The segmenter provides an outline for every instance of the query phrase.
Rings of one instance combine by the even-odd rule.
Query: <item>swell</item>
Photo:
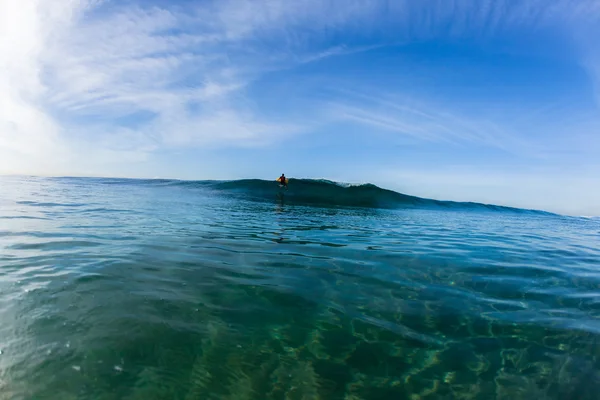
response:
[[[461,202],[429,199],[405,194],[382,188],[370,183],[357,185],[352,185],[321,179],[300,179],[290,178],[287,189],[280,188],[275,180],[249,179],[222,181],[207,180],[195,181],[172,180],[166,179],[131,179],[109,178],[69,178],[73,179],[89,179],[101,184],[114,185],[137,185],[163,187],[201,188],[227,195],[253,200],[271,201],[278,200],[290,204],[328,206],[334,207],[341,206],[390,209],[415,207],[422,208],[471,209],[505,212],[529,213],[554,215],[544,211],[523,209],[505,206],[472,202]]]

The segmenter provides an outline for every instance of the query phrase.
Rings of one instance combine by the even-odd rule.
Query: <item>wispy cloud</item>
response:
[[[262,66],[251,57],[252,49],[235,49],[243,38],[228,21],[214,20],[217,16],[231,15],[223,9],[208,13],[202,9],[167,9],[149,6],[119,5],[115,3],[71,0],[48,2],[33,0],[6,0],[0,6],[0,65],[3,73],[0,79],[0,148],[4,149],[2,160],[9,160],[6,153],[17,151],[23,156],[31,156],[15,164],[15,157],[11,157],[11,165],[3,170],[41,168],[44,158],[48,163],[68,157],[73,164],[100,158],[101,154],[132,160],[139,159],[163,146],[217,144],[255,144],[268,143],[282,133],[298,131],[295,122],[272,123],[245,109],[239,97],[246,84],[259,74]]]
[[[376,91],[339,90],[340,95],[335,102],[330,102],[327,109],[332,119],[353,121],[364,126],[368,129],[377,129],[405,136],[413,140],[450,144],[458,146],[472,145],[496,148],[510,153],[527,155],[533,157],[541,153],[543,148],[519,135],[499,121],[489,117],[477,117],[477,110],[472,110],[464,115],[453,109],[451,105],[440,104],[430,99],[423,100],[418,94],[409,93],[405,95]]]
[[[539,150],[497,120],[462,113],[429,99],[415,100],[397,93],[357,92],[345,99],[327,102],[328,114],[307,106],[303,119],[290,117],[275,119],[253,102],[267,95],[250,88],[254,81],[272,72],[389,45],[433,38],[468,39],[483,43],[501,34],[552,31],[573,44],[580,60],[598,86],[600,79],[600,60],[591,36],[600,27],[600,6],[593,0],[526,1],[432,1],[306,0],[230,0],[209,2],[161,4],[90,0],[5,0],[0,3],[0,155],[0,169],[37,169],[60,164],[61,168],[93,161],[99,165],[108,159],[141,160],[164,148],[199,146],[265,146],[338,118],[407,135],[416,140],[459,143],[470,142],[512,151]]]
[[[143,131],[155,139],[162,137],[165,143],[189,143],[200,136],[217,140],[224,127],[197,123],[201,119],[216,121],[214,116],[223,114],[238,115],[229,95],[243,88],[248,77],[228,60],[227,51],[219,48],[223,38],[212,32],[180,32],[182,22],[186,17],[164,9],[127,8],[113,12],[110,16],[89,21],[78,31],[79,35],[63,37],[49,53],[48,73],[55,89],[46,94],[47,104],[59,112],[68,112],[72,115],[107,115],[113,118],[144,112],[147,117],[142,122]],[[195,112],[187,111],[194,106]],[[229,123],[228,129],[235,127]],[[182,140],[187,135],[190,140]],[[178,137],[172,141],[170,136]]]

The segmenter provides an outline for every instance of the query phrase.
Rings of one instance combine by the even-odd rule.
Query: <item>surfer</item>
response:
[[[287,179],[283,173],[282,174],[282,175],[276,180],[280,182],[280,185],[287,187]]]

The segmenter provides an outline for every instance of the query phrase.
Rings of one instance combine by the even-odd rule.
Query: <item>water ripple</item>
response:
[[[598,221],[545,215],[425,209],[384,210],[287,205],[279,200],[250,202],[168,182],[157,185],[127,181],[33,178],[3,182],[7,194],[0,216],[0,399],[137,398],[294,398],[428,398],[593,399],[600,388],[599,360],[600,318],[600,232]]]

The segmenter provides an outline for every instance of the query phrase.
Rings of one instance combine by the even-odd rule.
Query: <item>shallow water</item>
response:
[[[291,203],[274,186],[271,200],[262,189],[259,202],[246,186],[220,191],[208,186],[132,180],[17,178],[0,179],[0,399],[518,399],[595,399],[600,388],[600,221],[538,213],[453,207],[367,208]]]

